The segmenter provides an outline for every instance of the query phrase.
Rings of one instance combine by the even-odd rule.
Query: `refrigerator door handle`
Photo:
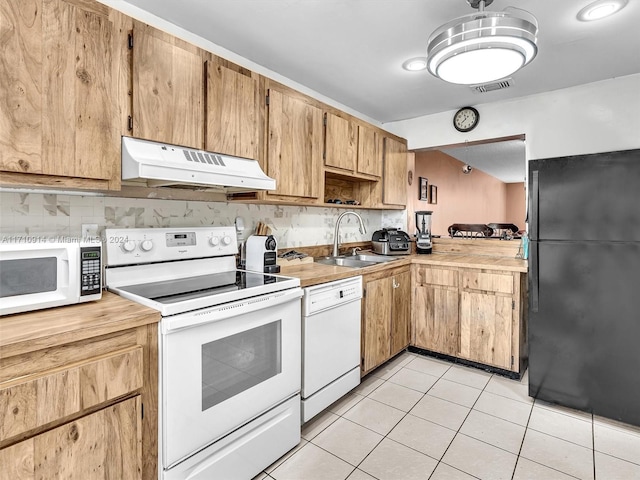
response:
[[[539,275],[538,252],[538,241],[530,242],[529,263],[530,287],[530,293],[531,311],[537,314],[539,306]]]
[[[529,240],[539,240],[538,231],[539,223],[538,225],[539,205],[539,170],[532,171],[531,197],[531,201],[529,207],[531,213],[529,233]]]

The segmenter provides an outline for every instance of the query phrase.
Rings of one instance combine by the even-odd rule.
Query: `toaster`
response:
[[[405,255],[410,253],[410,236],[405,232],[400,230],[389,228],[384,228],[373,233],[372,240],[372,248],[375,253],[386,255]]]

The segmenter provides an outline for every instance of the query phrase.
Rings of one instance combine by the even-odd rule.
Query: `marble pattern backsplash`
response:
[[[245,226],[244,232],[237,232],[240,242],[252,233],[259,220],[270,226],[280,248],[333,244],[335,223],[338,217],[345,209],[319,207],[264,205],[214,202],[143,199],[82,195],[4,192],[0,192],[0,235],[40,235],[81,236],[82,224],[97,224],[99,235],[105,228],[152,227],[180,227],[233,225],[237,217],[242,218]],[[347,216],[341,221],[341,242],[369,241],[373,232],[382,227],[400,227],[406,230],[406,211],[388,210],[361,210],[356,211],[362,218],[368,232],[364,235],[360,234],[355,216]]]

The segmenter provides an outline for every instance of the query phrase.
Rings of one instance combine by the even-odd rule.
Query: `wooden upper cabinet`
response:
[[[270,88],[268,92],[269,103],[267,116],[268,120],[267,143],[267,174],[276,180],[276,189],[267,194],[316,199],[323,194],[323,183],[321,174],[322,162],[322,110],[310,104],[300,97],[291,95],[286,92]]]
[[[355,123],[349,120],[328,112],[325,116],[326,129],[325,138],[325,166],[344,170],[346,174],[374,177],[382,177],[382,137],[378,131],[365,125]]]
[[[120,117],[118,88],[122,64],[118,43],[119,37],[113,18],[120,15],[101,4],[88,0],[5,0],[0,4],[2,60],[0,64],[0,85],[4,93],[0,98],[0,170],[14,172],[100,180],[105,182],[83,186],[119,189],[120,173]]]
[[[358,128],[354,123],[329,112],[325,113],[326,130],[325,143],[325,158],[324,162],[326,166],[333,167],[351,172],[356,171],[356,166],[358,150]]]
[[[407,170],[407,148],[405,144],[389,137],[384,137],[384,164],[383,187],[383,203],[394,205],[406,205],[406,200],[407,190],[406,186]]]
[[[205,149],[210,151],[258,160],[259,132],[259,93],[258,80],[251,75],[241,73],[211,61],[206,61],[206,126]]]
[[[191,46],[174,37],[138,21],[134,21],[133,38],[133,136],[140,138],[200,149],[204,148],[204,61],[196,46]]]
[[[383,159],[382,158],[382,136],[375,130],[360,124],[358,127],[358,150],[357,173],[378,177],[382,176]]]

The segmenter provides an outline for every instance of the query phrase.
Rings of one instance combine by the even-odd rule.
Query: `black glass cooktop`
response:
[[[121,287],[120,290],[165,304],[179,303],[178,302],[236,291],[251,289],[259,290],[264,285],[289,281],[289,278],[237,270],[228,272],[217,273],[185,278],[160,281]],[[257,290],[256,294],[261,293]]]

